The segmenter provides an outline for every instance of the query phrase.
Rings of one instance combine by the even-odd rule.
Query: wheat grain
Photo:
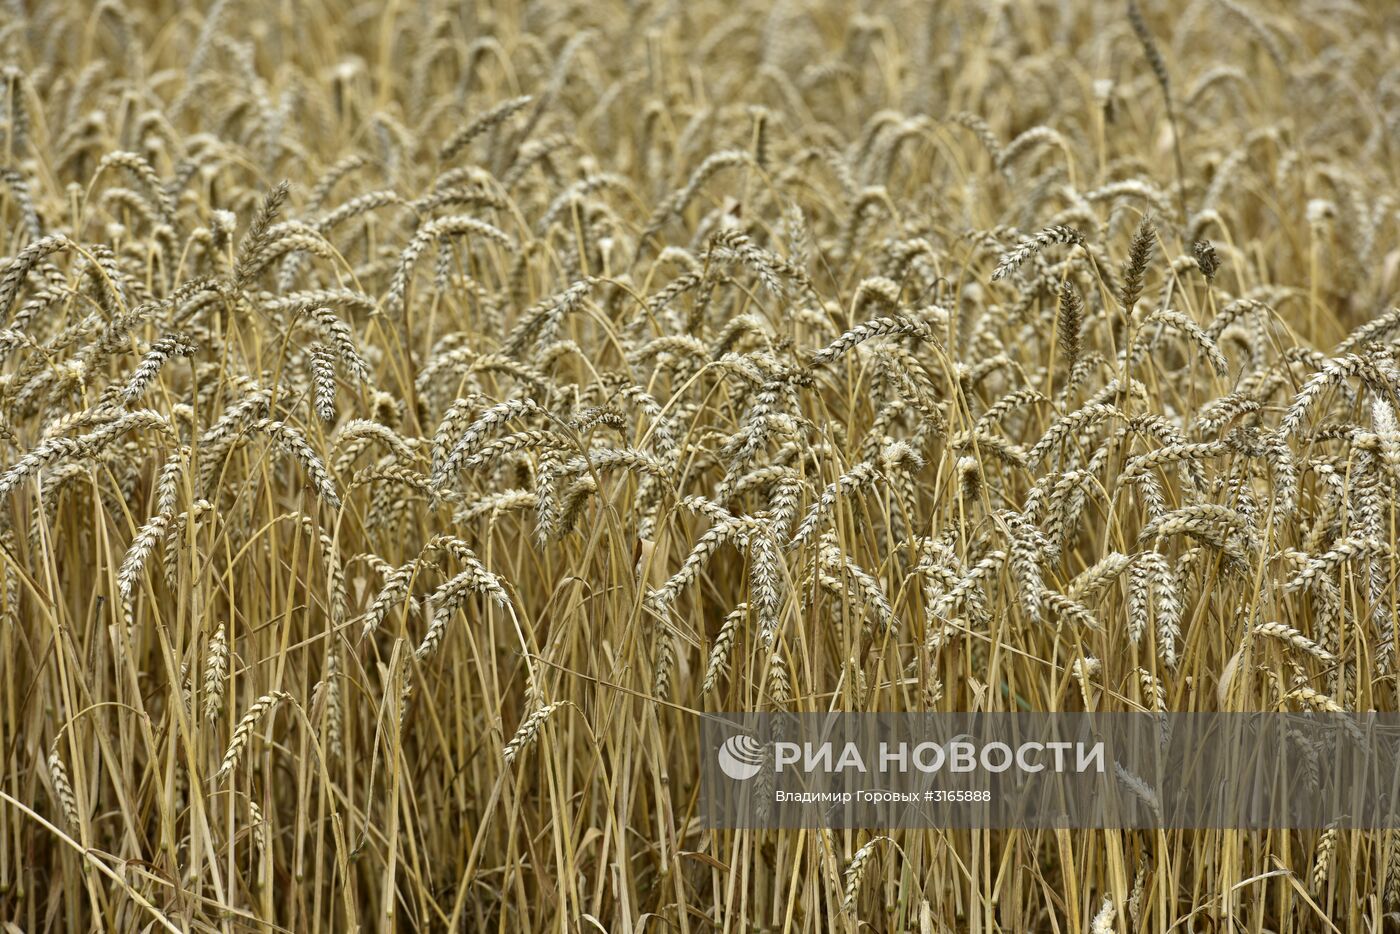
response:
[[[1116,930],[1114,923],[1117,916],[1117,910],[1111,898],[1105,898],[1100,909],[1093,918],[1090,925],[1090,934],[1112,934]]]
[[[329,350],[319,344],[309,350],[309,364],[312,378],[313,406],[317,415],[323,422],[332,423],[336,420],[335,406],[336,384],[334,365],[334,358]]]
[[[260,697],[251,705],[235,727],[231,740],[221,764],[214,776],[215,781],[226,779],[232,772],[249,743],[260,720],[282,702],[290,699],[290,694],[280,691],[274,691]]]
[[[48,767],[55,794],[59,802],[65,819],[72,828],[79,828],[82,823],[76,797],[64,765],[55,745],[48,757]]]
[[[516,732],[504,748],[502,755],[507,764],[513,763],[520,753],[529,748],[535,741],[549,717],[560,708],[574,706],[570,701],[559,701],[539,707],[522,720]]]
[[[1252,628],[1252,632],[1282,641],[1301,651],[1314,656],[1325,663],[1335,662],[1334,656],[1322,647],[1293,628],[1278,622],[1270,622],[1257,625]]]
[[[1329,827],[1320,834],[1316,845],[1313,866],[1310,875],[1313,891],[1320,894],[1324,893],[1331,868],[1333,852],[1336,847],[1338,832],[1337,827]]]
[[[1012,250],[1003,255],[992,275],[993,281],[1003,278],[1045,247],[1054,244],[1083,244],[1083,236],[1076,230],[1066,226],[1051,226],[1030,237],[1025,238]]]
[[[224,626],[221,622],[208,644],[203,688],[204,692],[204,712],[207,719],[212,722],[217,722],[223,710],[225,682],[228,668],[228,645]]]
[[[854,853],[845,871],[845,895],[842,908],[848,913],[854,913],[861,882],[867,869],[867,865],[874,855],[878,846],[882,843],[892,841],[888,836],[878,836],[867,842]]]

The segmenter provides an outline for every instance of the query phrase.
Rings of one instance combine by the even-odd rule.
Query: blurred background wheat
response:
[[[1400,8],[1385,0],[1058,2],[594,2],[7,0],[0,21],[0,915],[9,931],[1023,931],[1380,930],[1399,906],[1400,858],[1392,833],[1354,831],[709,831],[698,821],[698,710],[1396,710],[1397,632],[1397,148],[1400,144]]]

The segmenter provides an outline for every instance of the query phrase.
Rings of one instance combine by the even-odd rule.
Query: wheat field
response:
[[[8,0],[0,8],[0,912],[4,931],[1022,932],[1371,931],[1400,921],[1400,840],[1382,831],[710,830],[698,815],[698,711],[1397,711],[1400,277],[1400,9],[1386,0],[652,2]]]

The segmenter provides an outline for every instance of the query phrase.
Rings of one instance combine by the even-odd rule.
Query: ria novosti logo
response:
[[[764,745],[751,736],[740,734],[729,738],[719,747],[717,756],[720,769],[729,779],[737,781],[745,781],[753,778],[763,769],[765,762],[765,750]]]
[[[969,773],[974,772],[1001,773],[1013,770],[1026,773],[1105,773],[1105,746],[1103,742],[1023,742],[1014,746],[1000,741],[976,742],[966,733],[946,742],[879,743],[874,756],[858,744],[776,742],[766,745],[748,734],[736,734],[723,741],[716,754],[721,772],[733,781],[748,781],[769,766],[779,774],[793,767],[800,772],[837,775],[848,772],[864,773]]]

